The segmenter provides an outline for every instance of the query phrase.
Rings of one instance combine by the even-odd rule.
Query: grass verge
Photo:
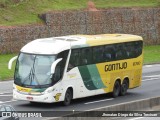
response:
[[[151,64],[156,63],[160,63],[160,45],[156,45],[152,46],[145,46],[144,49],[144,64]]]
[[[83,10],[87,8],[87,3],[89,0],[0,0],[0,25],[8,26],[13,25],[19,25],[35,23],[42,23],[42,22],[37,15],[48,11],[57,10]],[[98,9],[100,8],[104,8],[123,7],[156,7],[160,6],[160,1],[158,0],[90,0],[92,1],[93,1]]]
[[[8,54],[6,55],[0,55],[0,81],[4,80],[8,80],[13,78],[15,64],[15,60],[14,62],[11,70],[8,70],[8,63],[10,59],[16,55],[17,54]]]
[[[9,54],[5,55],[0,55],[0,81],[5,80],[7,80],[13,78],[15,63],[15,61],[12,68],[12,70],[8,70],[8,67],[7,69],[8,62],[11,58],[15,56],[17,54]],[[145,46],[144,49],[144,64],[160,63],[160,45],[155,45],[157,46]]]

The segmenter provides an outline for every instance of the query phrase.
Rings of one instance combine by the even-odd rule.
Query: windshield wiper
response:
[[[32,87],[33,83],[32,85],[33,80],[35,80],[39,88],[41,88],[41,87],[37,78],[35,74],[35,69],[33,68],[35,67],[31,68],[30,74],[29,77],[30,81],[31,80],[30,84]]]
[[[32,85],[32,81],[34,80],[34,76],[33,69],[32,67],[29,75],[30,85]]]
[[[28,75],[24,80],[22,83],[22,86],[28,86],[26,85],[25,84],[25,83],[28,79],[30,82],[30,84],[28,84],[32,86],[32,82],[34,81],[34,78],[36,78],[35,73],[34,64],[35,64],[36,56],[34,58],[33,66],[32,66]],[[38,80],[36,79],[36,82],[39,87],[40,87]]]
[[[25,79],[24,77],[24,81],[20,84],[23,86],[25,86],[24,82],[25,83],[28,79],[30,80],[31,73],[32,71],[32,67],[29,73]]]
[[[37,78],[35,74],[35,79],[37,83],[39,88],[41,88],[41,87]],[[35,67],[34,69],[35,65],[34,67],[35,63],[36,57],[35,55],[34,65],[33,63],[34,74],[35,72]]]

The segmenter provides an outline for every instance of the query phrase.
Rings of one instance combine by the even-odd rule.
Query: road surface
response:
[[[142,86],[139,87],[134,89],[128,90],[128,92],[126,96],[120,96],[117,98],[112,98],[108,95],[101,95],[90,97],[74,100],[70,106],[65,107],[60,104],[62,103],[44,104],[31,104],[27,101],[17,101],[12,99],[12,85],[13,81],[0,82],[0,104],[5,104],[12,105],[17,111],[73,111],[81,111],[92,110],[100,108],[107,106],[114,105],[127,102],[143,99],[153,97],[160,96],[160,64],[156,64],[154,65],[147,65],[143,67],[143,73],[142,82]],[[63,115],[63,112],[61,112],[60,115]],[[55,114],[56,116],[56,113],[54,112],[53,115]]]

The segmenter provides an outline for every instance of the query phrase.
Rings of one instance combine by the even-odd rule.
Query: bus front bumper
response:
[[[53,93],[44,94],[38,95],[32,95],[20,93],[19,91],[15,90],[13,90],[13,99],[18,100],[23,100],[37,102],[46,103],[48,103],[59,102],[55,100]]]

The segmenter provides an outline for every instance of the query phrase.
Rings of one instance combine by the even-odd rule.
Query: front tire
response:
[[[70,89],[69,88],[66,92],[65,97],[63,103],[63,105],[67,106],[71,103],[72,97],[72,93]]]
[[[118,81],[116,81],[114,85],[114,86],[113,90],[112,95],[114,98],[118,97],[120,93],[120,87],[121,89],[120,84],[120,82]]]

